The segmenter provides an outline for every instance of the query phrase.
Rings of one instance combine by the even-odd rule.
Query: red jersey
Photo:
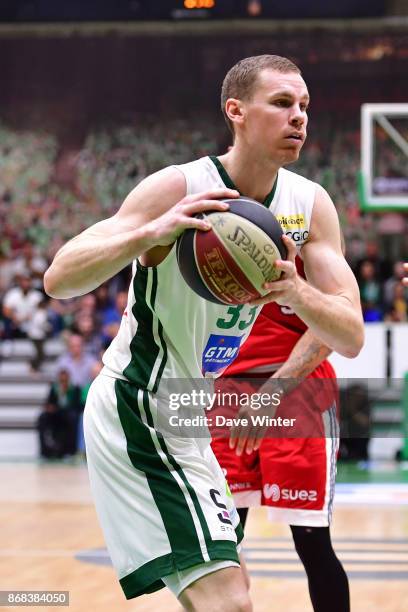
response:
[[[307,328],[303,321],[296,315],[290,307],[278,305],[275,301],[263,306],[261,311],[248,338],[241,348],[237,357],[224,373],[224,376],[232,376],[253,371],[262,372],[267,372],[270,365],[278,366],[286,361],[294,347]],[[302,259],[296,257],[297,272],[304,278],[305,277]]]

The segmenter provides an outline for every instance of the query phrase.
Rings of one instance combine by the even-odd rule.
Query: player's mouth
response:
[[[292,132],[292,133],[285,137],[285,139],[293,141],[303,142],[305,138],[305,137],[304,133],[300,132]]]

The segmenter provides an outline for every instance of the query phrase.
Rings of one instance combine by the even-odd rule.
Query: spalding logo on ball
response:
[[[243,304],[267,295],[268,291],[263,287],[263,283],[277,280],[282,272],[274,266],[277,259],[286,259],[287,251],[282,239],[283,232],[281,226],[272,212],[258,202],[249,198],[241,197],[236,199],[225,199],[229,204],[229,210],[223,212],[215,211],[203,215],[213,228],[207,232],[188,228],[177,240],[177,260],[182,276],[191,289],[205,299],[218,304],[230,305]]]

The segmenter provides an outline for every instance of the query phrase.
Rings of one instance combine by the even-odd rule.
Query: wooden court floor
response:
[[[70,608],[43,607],[47,610],[115,612],[135,611],[146,612],[180,612],[180,607],[172,595],[165,590],[127,602],[124,598],[113,570],[109,565],[102,536],[91,500],[85,466],[47,465],[20,463],[1,463],[0,471],[0,590],[68,590],[70,594]],[[408,506],[377,506],[346,507],[335,508],[333,534],[338,554],[350,576],[352,607],[353,612],[402,612],[408,610]],[[305,576],[294,552],[287,526],[268,523],[264,509],[251,510],[246,537],[246,555],[252,578],[251,593],[255,611],[311,612]],[[0,610],[16,610],[16,607],[1,607]]]

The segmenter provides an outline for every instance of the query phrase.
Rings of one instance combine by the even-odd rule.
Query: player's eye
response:
[[[272,102],[276,105],[280,107],[290,107],[291,103],[291,101],[287,99],[279,99]]]

